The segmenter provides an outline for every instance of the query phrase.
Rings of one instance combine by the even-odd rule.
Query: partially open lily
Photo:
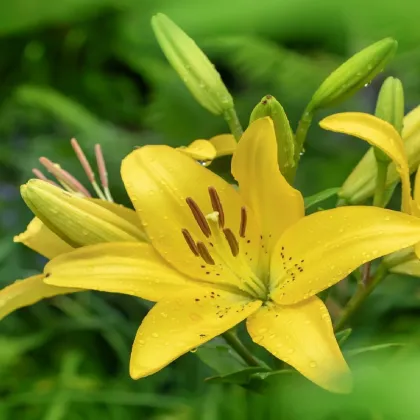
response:
[[[321,127],[330,130],[354,136],[363,139],[372,145],[381,149],[392,160],[401,179],[402,187],[402,209],[406,212],[418,217],[420,217],[420,174],[417,170],[413,198],[412,200],[409,173],[409,163],[402,138],[392,125],[370,114],[360,113],[342,113],[329,116],[320,122]],[[384,259],[391,272],[420,276],[420,243],[415,245],[413,252],[401,251]]]
[[[106,199],[112,199],[107,182],[105,164],[98,144],[95,149],[100,170],[101,183],[104,191],[101,195],[103,199],[92,198],[89,192],[78,180],[58,166],[45,158],[40,158],[41,163],[51,172],[67,191],[60,189],[56,183],[48,179],[37,168],[32,171],[42,180],[32,180],[21,188],[22,195],[31,209],[43,219],[36,217],[30,222],[26,230],[14,238],[15,242],[23,244],[49,260],[81,246],[114,240],[123,241],[146,241],[145,235],[138,218],[133,210],[124,207]],[[0,320],[15,310],[25,306],[31,305],[45,298],[78,291],[79,289],[50,286],[43,282],[44,275],[37,275],[18,281],[0,290]],[[72,143],[81,159],[82,164],[86,170],[89,180],[95,182],[93,171],[77,142],[73,139]]]
[[[376,162],[373,147],[366,153],[344,182],[338,195],[349,203],[354,204],[359,204],[363,202],[373,195],[375,189],[376,169]],[[418,106],[404,116],[403,122],[402,137],[409,167],[410,173],[415,172],[420,163],[420,106]],[[390,187],[399,180],[399,175],[394,164],[392,162],[389,166],[387,178],[387,187]],[[335,118],[335,116],[330,117]]]
[[[216,158],[228,155],[232,155],[237,145],[237,143],[233,135],[229,134],[224,134],[213,137],[209,140],[201,139],[196,140],[186,147],[180,147],[177,149],[206,166],[210,165],[212,161]]]
[[[157,302],[143,321],[137,333],[131,356],[130,373],[133,378],[140,378],[158,371],[183,354],[223,333],[246,318],[249,333],[254,341],[319,385],[331,391],[348,392],[351,387],[351,376],[336,341],[327,308],[316,294],[339,281],[363,263],[420,241],[420,220],[402,213],[371,207],[345,207],[324,211],[305,217],[302,195],[287,183],[277,167],[277,145],[273,124],[268,117],[253,122],[241,139],[233,156],[232,172],[239,184],[239,192],[226,182],[179,151],[166,146],[146,146],[131,153],[122,163],[122,175],[126,188],[146,231],[151,243],[112,243],[87,246],[55,258],[45,268],[46,283],[54,286],[126,293]]]

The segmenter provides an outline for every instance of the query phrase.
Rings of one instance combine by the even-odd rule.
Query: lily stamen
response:
[[[182,233],[187,244],[195,256],[200,256],[200,254],[196,244],[193,239],[190,233],[187,229],[182,229]]]
[[[238,255],[239,251],[239,244],[233,232],[228,228],[222,230],[228,243],[233,256],[235,257]]]
[[[213,187],[209,187],[208,190],[211,201],[212,207],[215,212],[218,212],[218,217],[219,227],[222,228],[224,227],[225,221],[223,206],[222,206],[220,198],[215,188]]]
[[[203,233],[206,237],[210,237],[211,235],[211,230],[209,225],[203,213],[196,202],[190,197],[186,197],[186,201],[198,225]]]
[[[198,251],[203,260],[207,263],[211,265],[215,265],[215,262],[211,256],[207,248],[203,242],[198,241],[196,244]]]
[[[243,238],[245,237],[247,222],[247,214],[246,209],[245,207],[241,207],[241,214],[240,221],[239,234],[241,238]]]
[[[63,187],[73,192],[79,193],[87,197],[91,197],[91,195],[87,189],[73,176],[63,169],[57,164],[45,157],[40,157],[39,161],[48,171],[50,173],[63,185]]]
[[[39,179],[49,183],[52,185],[59,187],[59,185],[55,182],[49,179],[39,170],[35,168],[33,168],[32,171],[35,176]]]

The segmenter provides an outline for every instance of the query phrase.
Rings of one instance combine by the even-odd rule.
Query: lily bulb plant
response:
[[[153,17],[153,28],[164,53],[199,103],[211,112],[225,118],[232,133],[195,141],[190,146],[176,149],[163,145],[147,145],[130,152],[122,161],[121,176],[134,209],[115,204],[109,190],[104,158],[98,145],[96,150],[101,186],[96,183],[94,172],[77,142],[73,140],[72,145],[98,197],[94,199],[88,189],[61,167],[45,158],[40,161],[56,179],[58,184],[35,169],[36,178],[21,187],[22,197],[35,216],[25,232],[14,238],[49,259],[42,273],[10,285],[0,292],[0,316],[4,317],[15,310],[52,296],[89,290],[127,294],[155,303],[141,323],[133,343],[129,371],[133,379],[143,378],[162,369],[176,359],[220,336],[247,365],[260,371],[271,371],[273,367],[257,358],[241,341],[234,328],[244,321],[251,340],[285,363],[284,369],[294,369],[319,386],[333,392],[346,393],[352,391],[352,376],[335,336],[349,320],[352,314],[389,271],[397,271],[408,261],[418,261],[413,249],[420,241],[420,213],[410,196],[409,171],[402,139],[391,122],[362,114],[334,115],[320,122],[323,128],[361,137],[376,147],[387,167],[393,159],[402,180],[403,194],[402,211],[387,210],[384,205],[346,206],[305,214],[305,200],[293,184],[307,132],[316,111],[349,96],[379,73],[396,50],[396,42],[390,39],[380,41],[355,55],[329,76],[316,92],[304,112],[297,129],[293,132],[281,105],[269,95],[257,105],[247,129],[243,132],[230,95],[214,67],[192,39],[164,15]],[[363,284],[343,310],[334,329],[323,292],[362,267],[368,272]],[[231,173],[237,184],[232,185],[206,167],[217,157],[231,154]],[[337,188],[311,197],[309,201],[314,204],[336,193]],[[370,275],[370,261],[386,256],[375,274]],[[399,105],[388,97],[384,107],[392,111]],[[386,180],[378,177],[377,190],[383,194]]]

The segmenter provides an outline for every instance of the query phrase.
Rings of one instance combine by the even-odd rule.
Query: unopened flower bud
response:
[[[391,38],[386,38],[373,44],[354,55],[328,76],[315,93],[312,98],[306,110],[311,111],[316,109],[328,107],[334,105],[350,96],[363,86],[369,83],[383,70],[386,65],[393,57],[397,48],[397,41]]]
[[[94,202],[63,190],[44,181],[35,179],[30,181],[21,187],[21,193],[25,202],[35,215],[53,232],[71,246],[76,247],[105,242],[138,241],[144,241],[144,233],[136,226],[128,220],[120,216],[119,210],[115,212],[108,210],[108,206],[119,206],[113,203],[107,203],[107,207],[99,205]]]
[[[285,112],[281,104],[272,95],[266,95],[256,106],[253,110],[250,117],[250,124],[257,119],[268,116],[273,120],[278,148],[278,161],[280,169],[287,180],[290,172],[295,167],[296,163],[294,158],[295,150],[294,136]]]
[[[160,13],[152,17],[152,27],[158,42],[162,50],[169,62],[179,75],[196,100],[205,108],[214,114],[220,115],[233,108],[233,100],[231,96],[214,66],[207,57],[190,37],[171,20],[164,14]]]
[[[402,84],[400,80],[389,76],[382,85],[378,96],[375,113],[376,116],[392,124],[397,131],[401,134],[402,130],[404,114],[404,93]],[[374,149],[376,160],[379,162],[389,163],[390,161],[389,157],[385,155],[382,151],[375,147]]]

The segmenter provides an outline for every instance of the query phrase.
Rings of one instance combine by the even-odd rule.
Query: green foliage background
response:
[[[136,146],[148,143],[164,143],[177,146],[227,131],[224,121],[200,108],[166,62],[155,41],[149,24],[152,14],[163,11],[189,33],[216,64],[235,99],[240,118],[245,126],[253,106],[267,92],[277,97],[286,110],[293,127],[317,86],[336,66],[358,50],[383,37],[392,36],[399,41],[398,55],[386,72],[346,103],[324,113],[348,110],[373,111],[379,84],[389,74],[403,79],[408,111],[420,103],[420,7],[416,0],[380,1],[353,0],[348,2],[299,0],[224,1],[160,0],[4,0],[0,6],[0,287],[37,272],[44,260],[11,240],[22,230],[31,217],[19,196],[19,185],[27,180],[40,155],[57,161],[80,178],[84,176],[70,149],[69,139],[75,136],[92,157],[94,143],[101,142],[108,163],[113,195],[121,202],[128,203],[119,175],[119,160]],[[392,276],[369,299],[354,324],[355,330],[344,346],[356,377],[356,392],[350,397],[333,396],[317,389],[296,374],[277,374],[264,381],[265,393],[258,393],[236,385],[203,382],[215,373],[193,354],[186,355],[158,374],[136,382],[128,378],[128,361],[132,338],[147,309],[146,303],[131,297],[89,293],[56,298],[22,310],[6,318],[0,325],[0,418],[30,420],[151,419],[157,420],[274,419],[373,419],[420,419],[419,370],[420,279]],[[367,147],[357,140],[322,132],[315,124],[310,131],[297,182],[305,196],[340,185]],[[345,302],[353,288],[352,280],[343,282],[334,292],[339,303]],[[408,342],[408,347],[390,346],[352,355],[355,347]],[[225,158],[211,168],[227,175],[229,162]]]

